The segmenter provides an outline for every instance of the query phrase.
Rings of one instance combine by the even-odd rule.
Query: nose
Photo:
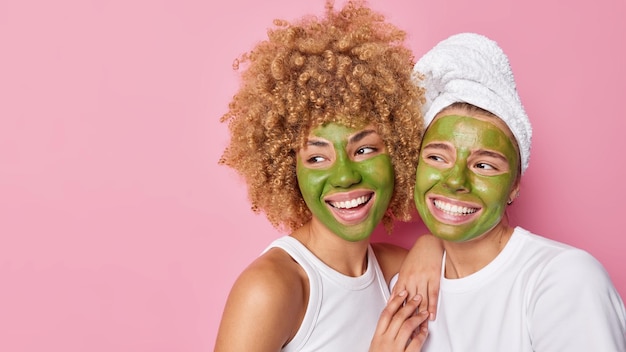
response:
[[[456,164],[450,169],[445,177],[444,181],[444,185],[451,190],[457,192],[465,192],[469,190],[468,183],[467,173],[466,172],[467,168],[463,165]]]
[[[337,160],[337,165],[335,165],[334,169],[329,181],[333,187],[343,188],[347,188],[353,185],[361,182],[362,178],[360,173],[352,162],[347,160]]]

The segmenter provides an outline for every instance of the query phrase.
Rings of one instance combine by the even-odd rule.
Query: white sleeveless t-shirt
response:
[[[315,351],[338,352],[351,352],[368,351],[379,317],[387,302],[390,292],[371,246],[368,247],[368,262],[366,271],[362,276],[352,277],[339,273],[324,263],[295,238],[287,235],[272,242],[266,250],[277,247],[284,250],[306,271],[310,284],[309,301],[303,321],[296,335],[282,350],[286,352],[296,351],[300,352]]]

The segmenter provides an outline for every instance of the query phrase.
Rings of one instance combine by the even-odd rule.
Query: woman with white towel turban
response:
[[[420,215],[431,233],[442,240],[445,249],[436,319],[428,323],[429,335],[423,351],[514,351],[626,351],[626,321],[623,302],[602,265],[587,252],[532,233],[521,227],[510,225],[505,209],[518,197],[521,176],[528,167],[531,145],[531,124],[520,101],[508,59],[496,42],[479,34],[461,33],[440,42],[417,62],[415,69],[422,76],[418,84],[426,90],[426,103],[423,108],[426,131],[422,141],[414,194],[415,202]],[[411,266],[412,251],[403,266],[396,290],[409,287],[415,271]]]

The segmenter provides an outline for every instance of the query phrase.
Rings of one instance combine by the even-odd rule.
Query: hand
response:
[[[393,289],[393,294],[406,290],[408,298],[419,295],[424,297],[419,306],[419,312],[427,311],[430,313],[429,319],[434,320],[436,316],[441,274],[441,267],[443,255],[443,246],[441,240],[429,234],[420,236],[409,252],[402,265],[399,274],[398,280]]]
[[[419,313],[415,313],[422,299],[419,295],[411,299],[407,300],[407,291],[403,291],[392,296],[387,305],[381,314],[369,351],[372,352],[380,351],[389,352],[420,352],[428,334],[427,325],[428,312],[424,311]]]

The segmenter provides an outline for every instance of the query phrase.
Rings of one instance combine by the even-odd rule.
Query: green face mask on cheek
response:
[[[414,193],[415,203],[419,213],[425,224],[434,235],[445,240],[458,242],[474,239],[490,231],[500,223],[515,182],[518,168],[518,154],[509,136],[493,123],[487,120],[466,116],[448,115],[436,119],[427,130],[422,143],[423,147],[416,174],[416,185]]]
[[[379,135],[371,128],[353,129],[337,124],[332,123],[316,128],[311,134],[307,147],[299,152],[296,171],[300,190],[307,205],[313,216],[313,221],[319,222],[336,235],[348,241],[360,241],[369,237],[384,215],[392,197],[394,184],[394,175],[390,157],[385,151],[383,142]]]

